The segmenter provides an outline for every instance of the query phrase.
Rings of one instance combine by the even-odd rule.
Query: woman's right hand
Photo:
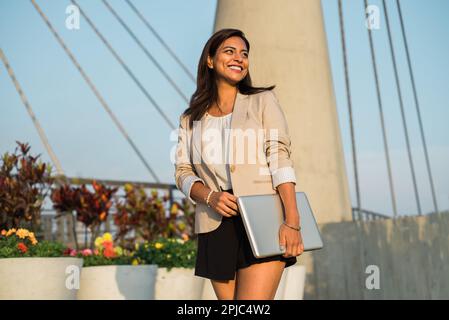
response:
[[[237,197],[230,193],[225,191],[223,192],[216,192],[214,191],[211,195],[209,201],[210,206],[216,211],[220,214],[225,217],[230,217],[238,215]]]

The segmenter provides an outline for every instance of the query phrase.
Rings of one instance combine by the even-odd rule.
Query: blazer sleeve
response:
[[[263,117],[263,124],[265,131],[264,149],[269,169],[272,176],[273,188],[274,189],[282,183],[289,182],[296,184],[296,178],[291,157],[291,141],[286,118],[277,98],[273,91],[269,90],[264,94]]]
[[[188,117],[184,116],[180,116],[180,123],[178,131],[178,139],[175,156],[175,183],[178,189],[194,204],[197,204],[190,196],[190,192],[193,185],[197,180],[205,184],[203,180],[198,177],[191,162],[190,157],[190,145],[188,137],[187,126]]]

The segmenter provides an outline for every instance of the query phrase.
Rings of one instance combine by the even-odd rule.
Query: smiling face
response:
[[[223,80],[233,85],[235,85],[243,79],[245,78],[248,73],[249,62],[248,57],[248,50],[243,39],[237,36],[233,36],[225,40],[218,48],[213,58],[209,56],[207,60],[208,67],[214,69],[217,80]]]

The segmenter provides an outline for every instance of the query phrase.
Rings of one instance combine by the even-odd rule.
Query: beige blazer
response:
[[[273,91],[265,91],[257,94],[249,95],[237,93],[231,120],[230,149],[231,157],[229,168],[234,196],[262,194],[273,194],[277,192],[273,185],[271,173],[277,168],[288,167],[293,167],[293,162],[290,157],[291,153],[291,143],[286,118]],[[215,191],[220,191],[213,167],[205,161],[201,142],[201,129],[205,116],[201,120],[196,122],[192,128],[188,128],[188,116],[181,116],[179,129],[175,163],[175,179],[176,185],[180,191],[184,179],[190,176],[195,176],[201,178],[209,188]],[[215,230],[221,223],[222,215],[201,202],[197,202],[195,209],[195,233],[203,233]]]

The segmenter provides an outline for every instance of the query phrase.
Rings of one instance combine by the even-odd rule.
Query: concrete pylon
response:
[[[250,59],[250,70],[254,85],[276,85],[275,91],[287,117],[292,141],[292,156],[298,181],[297,190],[306,193],[318,223],[338,222],[352,219],[350,197],[333,86],[321,5],[320,0],[218,0],[215,27],[216,31],[225,28],[238,28],[244,32],[251,44]]]

